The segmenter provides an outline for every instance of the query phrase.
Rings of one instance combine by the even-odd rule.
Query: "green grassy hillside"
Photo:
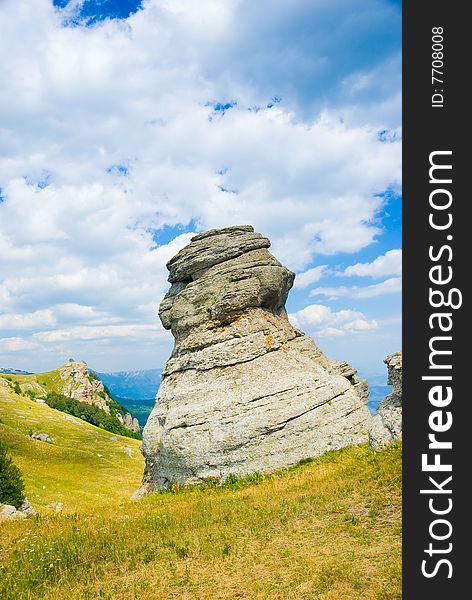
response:
[[[9,445],[14,462],[22,469],[26,485],[26,495],[34,507],[44,512],[56,510],[57,504],[62,505],[63,512],[94,511],[97,507],[114,505],[126,499],[139,487],[144,465],[142,456],[139,450],[140,441],[112,434],[71,416],[37,403],[27,397],[18,395],[0,378],[0,438]],[[36,376],[11,376],[12,382],[19,381],[23,390],[25,383],[34,384]],[[47,433],[53,442],[44,442],[27,437],[31,433]],[[39,378],[42,384],[46,379],[42,374]]]
[[[38,374],[16,375],[18,374],[7,374],[0,376],[4,379],[13,383],[18,383],[22,391],[32,390],[39,392],[51,392],[64,393],[64,380],[61,378],[59,368],[51,371]]]

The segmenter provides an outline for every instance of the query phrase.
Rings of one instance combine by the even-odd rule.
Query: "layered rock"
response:
[[[373,418],[369,432],[369,444],[372,449],[376,450],[392,442],[402,438],[402,353],[396,353],[386,357],[384,361],[387,366],[388,374],[388,384],[392,386],[392,393],[384,398],[380,404],[376,414]]]
[[[294,464],[304,458],[316,456],[329,450],[366,441],[370,416],[367,407],[367,384],[358,377],[355,369],[345,363],[329,361],[312,340],[290,324],[285,309],[286,300],[295,276],[268,252],[270,242],[249,225],[210,231],[193,237],[190,243],[168,262],[170,288],[160,306],[159,315],[164,327],[171,330],[175,340],[174,350],[165,367],[155,406],[144,429],[142,451],[147,461],[142,492],[162,489],[174,483],[194,483],[210,478],[223,480],[230,474],[240,476],[257,471],[267,471]]]

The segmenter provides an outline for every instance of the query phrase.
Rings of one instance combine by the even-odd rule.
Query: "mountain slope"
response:
[[[161,379],[162,369],[151,369],[149,370],[126,371],[107,373],[95,372],[107,387],[108,387],[114,396],[124,399],[140,400],[145,399],[155,398]]]
[[[0,599],[5,600],[41,599],[53,600],[93,598],[153,600],[159,598],[225,600],[229,598],[359,600],[398,600],[401,596],[401,443],[395,443],[374,453],[365,445],[344,449],[268,475],[255,474],[241,481],[233,477],[221,488],[210,481],[190,489],[178,488],[131,502],[130,497],[140,485],[144,466],[137,440],[114,435],[16,392],[15,386],[44,386],[56,376],[23,376],[0,376],[0,439],[6,441],[15,463],[22,469],[28,497],[41,516],[0,523]],[[30,438],[31,434],[46,434],[48,442]]]
[[[26,485],[26,495],[36,509],[42,512],[53,511],[62,505],[63,512],[94,511],[99,507],[116,506],[119,502],[127,500],[140,485],[143,469],[143,460],[139,449],[140,441],[110,433],[65,413],[60,412],[21,395],[16,394],[5,379],[0,377],[0,438],[8,444],[14,461],[22,470]],[[33,433],[45,433],[52,441],[46,442],[28,437]],[[39,376],[40,381],[43,385],[47,377]],[[32,380],[27,382],[34,388],[36,382]]]
[[[123,371],[109,373],[95,372],[100,379],[105,384],[112,394],[114,398],[129,409],[138,420],[141,427],[144,426],[151,411],[154,405],[157,392],[161,382],[162,369],[149,369],[151,370]]]
[[[136,400],[128,398],[121,398],[117,396],[114,396],[116,400],[132,412],[132,413],[137,419],[142,430],[145,425],[155,403],[155,398],[141,399]]]

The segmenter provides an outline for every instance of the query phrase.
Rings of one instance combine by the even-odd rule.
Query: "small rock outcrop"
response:
[[[54,439],[50,437],[49,434],[45,433],[33,433],[35,432],[28,434],[27,438],[28,437],[30,438],[38,441],[52,443]]]
[[[110,404],[112,400],[100,379],[89,370],[87,364],[82,361],[72,361],[59,368],[60,378],[64,381],[62,393],[81,402],[93,404],[104,410],[105,412],[110,413]],[[116,416],[121,423],[130,431],[139,432],[140,428],[138,420],[129,413],[123,414],[117,411]]]
[[[210,231],[194,236],[189,244],[168,262],[170,288],[159,308],[159,316],[164,327],[171,330],[175,340],[174,350],[165,367],[155,405],[144,429],[142,449],[146,462],[142,493],[165,488],[174,483],[196,483],[209,478],[223,480],[230,474],[241,476],[258,471],[263,472],[295,464],[302,459],[319,455],[327,451],[367,441],[370,416],[367,406],[367,385],[347,363],[330,361],[309,337],[290,324],[285,309],[286,298],[294,280],[294,274],[286,268],[268,251],[271,242],[248,225]]]
[[[64,395],[79,401],[96,405],[108,413],[110,412],[109,403],[111,399],[106,392],[103,384],[99,379],[89,372],[87,364],[83,361],[71,361],[59,368],[60,377],[63,381],[62,392]]]
[[[128,429],[135,432],[140,432],[140,427],[139,422],[137,418],[132,416],[131,413],[126,413],[124,416],[119,413],[118,412],[117,416],[122,422],[123,425]]]
[[[392,393],[384,398],[380,404],[376,414],[372,419],[371,426],[369,430],[369,446],[374,450],[381,448],[391,442],[402,439],[402,353],[396,353],[386,357],[384,361],[387,366],[388,372],[388,384],[392,386]]]
[[[35,515],[37,514],[35,510],[26,498],[18,509],[14,506],[7,504],[0,504],[0,520],[10,520],[26,518],[28,516]]]

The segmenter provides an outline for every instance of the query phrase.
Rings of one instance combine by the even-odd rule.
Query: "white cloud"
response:
[[[20,351],[31,350],[37,348],[37,344],[27,339],[19,337],[12,337],[8,338],[0,338],[0,352],[16,352]]]
[[[308,332],[316,337],[336,337],[350,333],[362,332],[379,328],[376,320],[368,320],[362,312],[346,309],[334,311],[328,306],[317,304],[312,304],[299,311],[289,315],[290,322],[297,327]]]
[[[345,325],[345,329],[355,331],[367,331],[373,329],[377,329],[378,325],[377,321],[373,320],[372,321],[368,321],[364,319],[357,319],[351,322],[350,322]]]
[[[340,337],[345,335],[345,331],[342,329],[337,328],[333,327],[327,327],[323,329],[322,329],[315,333],[318,338],[335,338]]]
[[[91,27],[62,27],[62,15],[49,0],[4,0],[0,5],[0,51],[5,58],[0,65],[0,187],[3,200],[0,204],[0,300],[4,328],[35,331],[35,344],[44,344],[56,333],[55,357],[70,354],[59,343],[93,334],[79,327],[101,327],[105,337],[117,327],[137,327],[134,334],[145,342],[151,327],[159,325],[155,307],[168,287],[165,262],[191,238],[189,233],[170,241],[181,225],[201,229],[249,222],[272,239],[274,255],[291,268],[301,272],[295,286],[303,288],[321,279],[322,267],[310,268],[315,254],[353,253],[371,243],[381,231],[376,219],[383,200],[377,194],[401,181],[401,144],[378,142],[378,127],[398,127],[400,100],[388,100],[396,107],[370,120],[368,111],[351,117],[345,101],[348,72],[335,74],[324,50],[328,42],[337,50],[349,20],[339,7],[322,8],[306,1],[250,4],[242,0],[192,2],[188,0],[147,0],[143,9],[125,21],[109,20]],[[316,35],[310,35],[299,48],[292,43],[296,30],[308,20],[322,34],[324,10],[339,10],[340,27],[318,43]],[[373,19],[364,33],[399,18],[387,3],[372,14],[372,0],[365,0],[358,12]],[[367,76],[362,86],[352,83],[348,95],[356,104],[359,90],[369,87],[370,103],[381,105],[393,96],[387,88],[375,97]],[[329,104],[305,84],[309,79],[319,85],[323,76],[334,100]],[[207,103],[237,101],[224,115]],[[267,108],[271,97],[282,94],[283,102]],[[158,246],[160,230],[166,242]],[[346,69],[342,60],[336,68]]]
[[[42,310],[38,310],[31,313],[21,314],[0,314],[0,330],[16,330],[33,329],[38,327],[51,326],[55,324],[56,320],[51,309],[46,309]]]
[[[321,296],[326,296],[331,298],[346,297],[361,299],[378,297],[385,295],[400,293],[402,288],[402,280],[400,277],[390,278],[380,283],[363,287],[359,286],[319,287],[310,292],[311,297]]]
[[[54,312],[59,315],[63,320],[75,320],[79,321],[84,320],[91,322],[99,321],[106,317],[106,313],[100,313],[90,306],[86,306],[73,303],[67,303],[54,306]]]
[[[295,280],[294,284],[294,288],[302,289],[307,287],[312,284],[320,280],[324,275],[327,269],[326,265],[322,265],[309,269],[307,271],[297,274]]]
[[[34,340],[49,342],[53,342],[71,340],[91,340],[111,338],[120,338],[161,339],[169,335],[156,324],[153,326],[143,324],[96,326],[77,326],[66,329],[59,329],[51,331],[41,332],[36,333],[32,336]]]
[[[352,127],[340,121],[339,114],[322,113],[302,122],[291,109],[279,105],[257,112],[246,110],[256,102],[264,105],[270,97],[248,84],[248,79],[235,80],[214,72],[215,50],[224,55],[236,35],[246,35],[237,27],[252,27],[243,15],[241,2],[229,2],[225,6],[209,1],[195,11],[190,2],[150,2],[124,24],[110,21],[90,29],[61,27],[59,18],[46,1],[4,3],[4,51],[11,57],[4,67],[0,105],[8,119],[4,137],[8,158],[0,167],[0,184],[10,202],[21,192],[15,179],[26,175],[33,184],[49,174],[56,198],[45,202],[46,190],[36,190],[37,203],[49,205],[48,213],[32,214],[25,225],[32,242],[39,237],[59,240],[63,234],[54,219],[56,203],[67,203],[71,209],[70,218],[91,208],[91,204],[115,203],[116,220],[134,219],[144,227],[197,221],[201,228],[248,221],[274,238],[274,250],[293,268],[302,269],[308,266],[314,252],[353,252],[370,243],[379,231],[372,221],[383,200],[372,196],[400,179],[400,144],[380,144],[376,138],[377,124],[362,123]],[[237,99],[238,107],[209,122],[211,108],[204,106],[209,100]],[[128,176],[106,173],[111,166],[126,163],[129,169]],[[277,18],[292,18],[287,5],[274,18],[274,26],[283,28]],[[98,225],[90,215],[88,232],[96,239]],[[104,216],[97,210],[96,217],[105,229]],[[240,191],[236,194],[223,193],[219,187]],[[95,198],[89,202],[82,197],[85,190]],[[230,167],[226,175],[216,175],[217,170]],[[199,48],[203,35],[208,53]],[[267,39],[275,40],[274,32],[266,31]],[[235,57],[228,67],[240,65]],[[123,203],[129,204],[124,215],[121,209]]]
[[[385,276],[398,275],[398,276],[402,274],[402,249],[395,249],[386,252],[384,255],[377,257],[372,263],[360,263],[347,267],[343,273],[346,276],[367,276],[376,278],[380,278]]]

